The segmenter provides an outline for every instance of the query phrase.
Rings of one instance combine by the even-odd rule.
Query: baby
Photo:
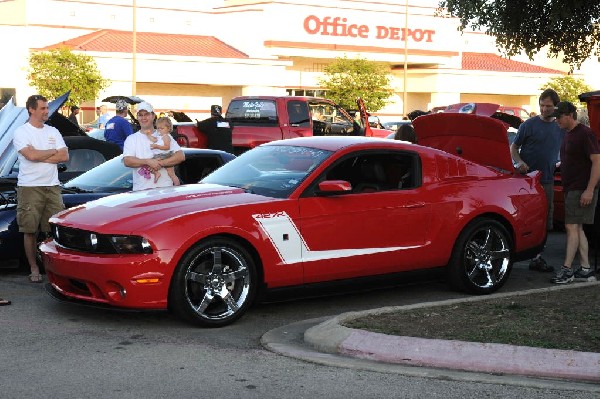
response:
[[[153,151],[155,159],[164,159],[170,157],[174,152],[170,150],[171,140],[173,140],[170,134],[173,128],[171,120],[167,116],[156,119],[156,128],[162,139],[163,144],[159,144],[157,139],[153,138],[153,142],[150,147]],[[180,185],[180,181],[175,172],[173,166],[165,168],[174,185]],[[161,174],[159,170],[154,173],[155,182],[158,181]]]

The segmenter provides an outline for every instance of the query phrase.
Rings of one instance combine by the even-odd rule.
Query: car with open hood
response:
[[[270,142],[251,149],[195,184],[121,194],[90,202],[58,213],[51,218],[52,237],[40,245],[49,283],[48,292],[57,299],[119,309],[168,309],[195,325],[214,327],[228,325],[246,313],[252,304],[277,291],[315,289],[326,295],[335,285],[376,279],[388,281],[402,272],[445,269],[449,285],[456,289],[475,294],[489,294],[499,289],[508,279],[514,262],[531,257],[544,243],[547,206],[538,171],[523,175],[513,172],[504,122],[471,114],[438,114],[421,117],[414,121],[421,145],[374,137],[348,136],[301,137]],[[481,147],[491,149],[486,156],[479,155]]]

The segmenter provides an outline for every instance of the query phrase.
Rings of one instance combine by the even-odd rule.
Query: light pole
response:
[[[136,96],[136,62],[137,54],[136,56],[137,50],[137,31],[136,27],[137,21],[136,22],[137,17],[137,13],[136,0],[133,0],[133,17],[132,38],[132,42],[133,40],[132,47],[132,95]]]
[[[408,0],[406,0],[405,3],[404,40],[404,54],[403,77],[403,116],[407,116],[407,63],[408,49],[407,51],[408,43]]]

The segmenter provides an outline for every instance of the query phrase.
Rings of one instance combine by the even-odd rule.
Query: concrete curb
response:
[[[308,329],[304,332],[304,341],[320,351],[341,354],[359,358],[398,364],[452,369],[477,372],[509,374],[587,382],[600,382],[600,354],[596,353],[526,347],[500,344],[478,343],[446,340],[393,336],[348,328],[342,325],[347,321],[373,314],[383,314],[403,310],[438,306],[516,296],[596,285],[600,285],[600,282],[589,282],[510,293],[426,303],[407,306],[387,307],[366,311],[344,313]]]

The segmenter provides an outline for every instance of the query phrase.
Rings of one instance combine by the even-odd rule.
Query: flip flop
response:
[[[3,299],[0,298],[0,306],[4,306],[11,305],[11,301]]]
[[[29,277],[29,282],[34,283],[41,283],[43,282],[43,278],[41,274],[31,274],[27,277]]]

